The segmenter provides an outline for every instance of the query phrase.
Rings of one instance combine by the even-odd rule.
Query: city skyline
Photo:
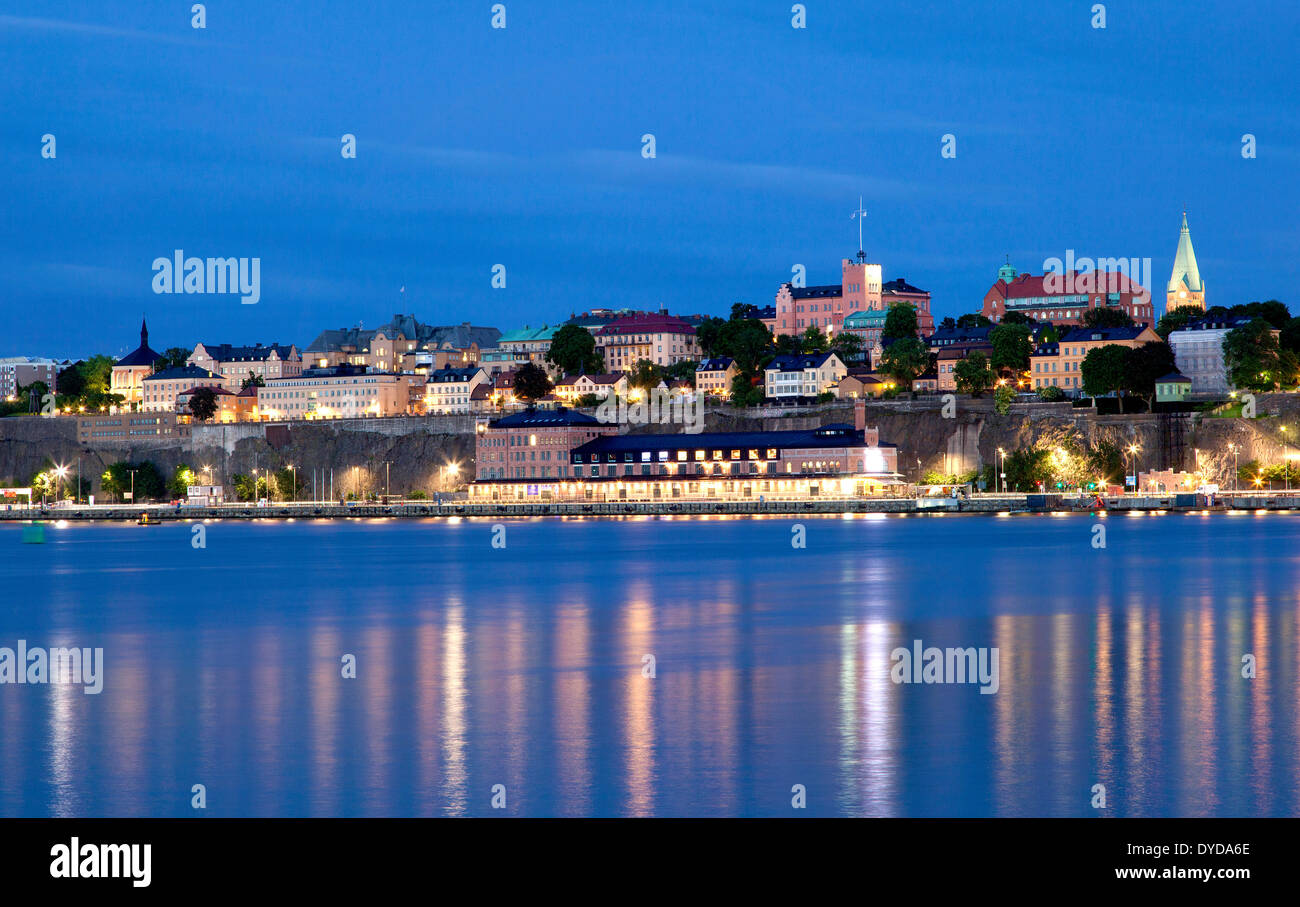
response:
[[[507,330],[603,306],[724,314],[736,300],[766,307],[799,263],[810,285],[836,281],[838,261],[856,253],[858,196],[864,197],[866,259],[932,294],[935,320],[976,310],[1004,260],[1031,274],[1069,249],[1094,257],[1152,258],[1157,301],[1174,259],[1181,213],[1186,208],[1213,306],[1285,297],[1297,279],[1294,173],[1300,128],[1283,93],[1294,65],[1284,30],[1260,27],[1289,9],[1272,3],[1248,11],[1218,3],[1110,6],[1105,29],[1092,28],[1087,7],[1047,11],[1019,2],[994,17],[980,10],[883,7],[866,20],[847,8],[812,6],[805,29],[793,29],[787,7],[704,12],[685,4],[623,12],[586,4],[562,17],[511,4],[507,29],[491,29],[487,6],[420,17],[414,4],[361,13],[333,3],[313,17],[241,4],[209,10],[205,29],[192,29],[187,5],[106,3],[90,19],[72,3],[53,3],[36,18],[0,4],[0,42],[10,60],[5,192],[10,201],[4,264],[11,310],[45,314],[13,322],[0,354],[124,354],[142,313],[161,343],[272,341],[305,345],[321,328],[382,323],[399,311],[433,324],[486,323]],[[261,258],[261,296],[253,306],[229,295],[155,296],[151,262],[181,248],[194,255]],[[1189,24],[1175,53],[1157,24],[1176,11]],[[341,135],[356,135],[357,158],[340,156]],[[493,265],[506,265],[507,288],[492,289]],[[43,135],[56,136],[57,157],[41,157]],[[642,158],[642,135],[655,135],[656,158]],[[1243,135],[1255,136],[1258,158],[1243,158]],[[941,156],[943,135],[955,136],[956,158]]]

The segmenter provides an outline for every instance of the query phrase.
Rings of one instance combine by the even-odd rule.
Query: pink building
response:
[[[790,283],[782,284],[775,298],[774,335],[797,335],[814,325],[830,335],[840,332],[847,316],[856,312],[882,311],[899,302],[908,302],[916,307],[919,333],[925,336],[933,331],[934,323],[930,308],[930,294],[899,279],[885,284],[882,279],[882,265],[867,263],[861,251],[856,259],[843,259],[841,284],[795,287]]]
[[[595,336],[597,351],[602,353],[607,371],[630,371],[638,361],[644,359],[664,367],[685,360],[699,361],[702,354],[693,325],[683,319],[669,315],[665,309],[657,313],[637,313],[615,320],[597,330]]]
[[[489,421],[480,421],[477,428],[475,470],[477,480],[502,479],[564,479],[572,476],[569,460],[572,449],[598,437],[618,433],[620,427],[614,423],[603,423],[590,415],[561,407],[553,410],[529,409]]]

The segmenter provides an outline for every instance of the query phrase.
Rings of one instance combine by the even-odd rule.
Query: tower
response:
[[[1184,210],[1176,255],[1170,280],[1167,287],[1166,313],[1178,307],[1192,307],[1203,310],[1206,308],[1204,298],[1205,288],[1200,276],[1198,267],[1190,236],[1186,213]]]

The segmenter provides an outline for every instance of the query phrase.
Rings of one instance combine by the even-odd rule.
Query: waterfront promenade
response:
[[[981,513],[1160,512],[1300,511],[1300,492],[1217,495],[1211,503],[1201,494],[1128,495],[1102,497],[1054,494],[981,494],[960,498],[944,496],[828,498],[817,500],[670,501],[506,502],[472,502],[462,499],[392,503],[279,502],[262,505],[240,503],[197,506],[168,504],[146,505],[105,504],[74,506],[22,507],[0,510],[0,521],[106,521],[159,522],[232,519],[253,520],[314,519],[416,519],[465,517],[494,518],[550,516],[563,517],[601,516],[786,515]]]

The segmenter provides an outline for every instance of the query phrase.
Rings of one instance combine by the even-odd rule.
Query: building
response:
[[[726,399],[730,398],[733,379],[739,373],[735,360],[729,357],[715,357],[701,361],[697,366],[695,373],[695,388],[697,392]]]
[[[882,334],[888,313],[885,309],[852,312],[845,317],[842,327],[843,332],[862,338],[864,354],[868,365],[875,365],[879,363],[883,350]]]
[[[1131,280],[1124,272],[1097,270],[1038,275],[1020,274],[1009,263],[999,268],[998,279],[985,294],[982,314],[995,324],[1001,322],[1008,312],[1018,312],[1038,322],[1049,322],[1055,325],[1081,325],[1085,314],[1091,309],[1105,308],[1123,311],[1137,324],[1151,327],[1155,322],[1150,291]]]
[[[77,415],[78,442],[84,446],[122,446],[122,442],[145,439],[188,437],[190,433],[189,426],[181,423],[176,413],[158,412],[150,413],[123,412],[109,415]]]
[[[152,412],[176,412],[179,394],[204,386],[225,390],[226,380],[211,370],[193,365],[186,365],[172,368],[145,377],[142,382],[142,391],[141,410]]]
[[[1192,380],[1176,371],[1173,371],[1155,380],[1155,399],[1157,403],[1180,403],[1186,400],[1191,392]]]
[[[1160,337],[1149,326],[1106,328],[1076,328],[1069,331],[1054,344],[1040,344],[1030,355],[1030,373],[1033,387],[1059,387],[1068,392],[1078,394],[1082,389],[1081,365],[1089,352],[1102,346],[1115,345],[1133,348],[1149,342],[1160,342]]]
[[[110,382],[110,393],[122,396],[124,405],[131,407],[141,402],[143,395],[143,380],[153,373],[153,365],[162,355],[149,348],[147,324],[143,318],[140,331],[140,344],[135,350],[116,362],[112,368]]]
[[[1244,317],[1208,318],[1190,323],[1182,329],[1170,333],[1167,340],[1174,353],[1178,371],[1191,381],[1189,394],[1225,394],[1232,388],[1223,354],[1223,340],[1231,330],[1249,323],[1251,319]]]
[[[668,366],[678,362],[699,360],[702,355],[694,326],[684,319],[669,315],[665,309],[657,313],[638,313],[614,320],[600,328],[594,334],[597,350],[603,356],[606,369],[610,371],[630,371],[640,360],[648,360],[658,366]]]
[[[522,329],[501,334],[497,346],[497,353],[489,360],[496,370],[514,370],[524,364],[532,362],[555,374],[557,368],[546,360],[546,355],[549,351],[554,336],[563,325],[544,325],[538,328],[525,325]]]
[[[57,393],[57,378],[59,371],[69,366],[71,362],[30,356],[0,358],[0,397],[9,398],[17,395],[19,389],[37,382],[43,383],[51,393]]]
[[[257,390],[257,416],[262,420],[318,419],[327,418],[370,418],[406,415],[409,407],[409,377],[401,374],[372,372],[359,366],[346,364],[331,367],[305,369],[299,376],[269,380]]]
[[[854,312],[886,311],[895,303],[908,302],[916,306],[919,332],[923,335],[933,331],[934,326],[929,293],[912,286],[902,278],[883,284],[881,265],[866,263],[864,253],[859,252],[856,259],[841,259],[841,284],[797,287],[790,283],[782,284],[776,294],[774,306],[776,313],[772,329],[774,335],[794,335],[803,333],[808,327],[818,327],[830,336],[843,329],[845,319]]]
[[[187,360],[187,365],[197,367],[219,375],[225,382],[224,387],[237,393],[250,374],[264,378],[292,377],[301,374],[303,366],[302,356],[294,345],[282,345],[274,342],[267,347],[259,343],[252,346],[236,346],[228,344],[197,344]]]
[[[475,388],[487,382],[487,373],[480,367],[475,365],[463,368],[443,368],[429,371],[424,386],[423,406],[426,414],[461,414],[471,412],[471,397]]]
[[[980,352],[989,362],[989,368],[992,369],[991,360],[993,349],[992,344],[985,341],[974,340],[969,342],[954,343],[941,346],[933,355],[935,360],[935,377],[934,390],[941,392],[955,392],[957,388],[955,375],[957,364],[975,352]]]
[[[659,434],[617,434],[616,426],[587,426],[613,429],[568,449],[566,461],[570,470],[548,480],[542,475],[507,475],[502,479],[483,476],[469,488],[471,500],[573,501],[641,501],[808,500],[823,497],[848,497],[882,493],[899,485],[896,446],[880,442],[878,429],[865,427],[865,403],[860,400],[855,408],[855,424],[833,423],[810,429],[780,431]],[[515,445],[503,449],[516,454],[531,454],[537,446]]]
[[[833,390],[834,386],[847,374],[847,368],[835,352],[776,356],[766,368],[764,375],[764,394],[770,400],[788,400],[811,399]]]
[[[623,397],[628,396],[629,388],[627,376],[621,372],[607,374],[570,376],[555,382],[553,393],[557,400],[567,405],[577,405],[578,401],[589,395],[604,399],[612,394]]]
[[[988,326],[940,328],[924,339],[931,352],[936,353],[946,347],[954,346],[979,345],[987,345],[991,348],[989,337],[993,326]]]
[[[845,376],[839,381],[835,388],[836,397],[841,400],[850,399],[879,399],[892,386],[887,380],[870,373],[868,369],[849,369]]]
[[[475,466],[476,482],[504,479],[514,481],[571,478],[570,451],[600,436],[618,433],[619,425],[603,423],[591,415],[562,407],[550,410],[528,409],[489,421],[480,421],[477,427]]]
[[[348,364],[391,372],[414,369],[405,367],[408,356],[417,352],[460,351],[459,364],[470,365],[478,362],[484,351],[496,348],[501,332],[493,327],[475,326],[468,322],[447,326],[434,326],[421,323],[411,314],[394,314],[389,323],[375,329],[341,328],[322,331],[309,345],[303,356],[304,367],[320,368]]]
[[[1190,236],[1186,213],[1184,210],[1176,255],[1170,280],[1167,286],[1166,312],[1183,306],[1205,310],[1205,288],[1200,275]]]
[[[249,397],[229,390],[223,387],[212,387],[216,409],[209,423],[230,423],[251,420],[253,415],[245,404],[249,401]],[[193,387],[177,394],[175,406],[178,414],[190,417],[193,422],[193,414],[190,407],[191,400],[199,388]]]
[[[771,332],[775,333],[777,321],[777,314],[775,305],[759,307],[752,317],[758,320]]]

